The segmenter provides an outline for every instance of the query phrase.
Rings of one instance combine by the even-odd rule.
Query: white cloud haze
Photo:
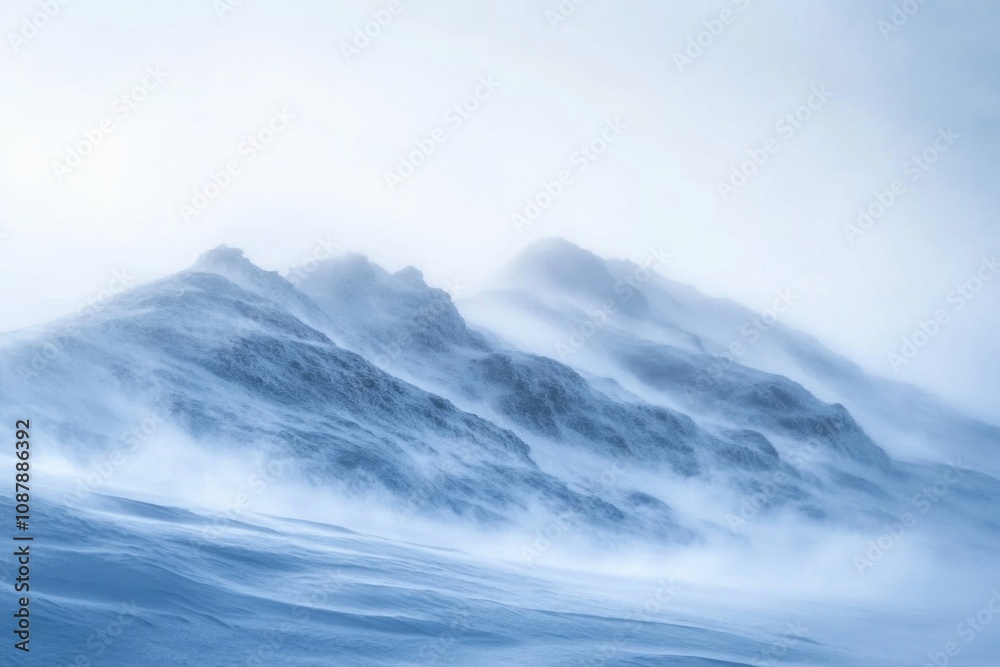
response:
[[[674,257],[661,273],[763,310],[782,289],[801,295],[786,320],[881,374],[920,384],[993,421],[1000,396],[999,279],[988,282],[958,309],[951,291],[976,278],[983,262],[1000,250],[992,149],[997,143],[997,7],[986,2],[912,4],[916,13],[895,15],[893,2],[763,2],[732,0],[682,4],[582,2],[558,16],[559,1],[306,3],[181,1],[150,6],[111,0],[62,3],[13,0],[0,9],[5,44],[0,49],[0,329],[18,328],[76,310],[124,274],[137,281],[180,270],[206,248],[223,242],[241,247],[263,267],[284,270],[312,255],[318,243],[361,252],[392,268],[415,264],[437,285],[453,279],[475,287],[530,239],[561,235],[601,254],[642,259],[651,247],[666,247]],[[886,360],[943,308],[949,316],[916,356],[894,371]],[[572,177],[537,219],[519,233],[510,220],[566,170]],[[384,175],[430,140],[434,150],[392,191]],[[580,148],[600,136],[610,118],[625,128],[603,153],[580,161]],[[214,182],[218,194],[187,224],[180,210]],[[69,173],[54,166],[83,141],[96,144]],[[877,202],[883,209],[858,236],[844,230]],[[355,36],[376,18],[384,23],[367,42]],[[287,127],[274,131],[275,114],[287,114]],[[719,183],[740,184],[722,198]],[[753,175],[731,181],[734,167]],[[498,84],[485,95],[483,77]]]

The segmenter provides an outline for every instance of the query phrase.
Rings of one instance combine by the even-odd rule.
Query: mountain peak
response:
[[[527,245],[500,273],[495,284],[500,290],[525,292],[531,294],[546,293],[557,297],[565,304],[572,304],[578,308],[592,308],[613,300],[624,313],[634,316],[644,315],[648,309],[648,304],[640,289],[626,284],[612,270],[612,262],[565,239],[557,237],[549,237],[537,240]]]
[[[569,261],[604,261],[598,255],[576,244],[561,237],[544,237],[529,243],[521,253],[520,257],[544,257]]]
[[[531,242],[510,265],[509,273],[523,273],[537,277],[543,275],[558,282],[565,280],[577,280],[583,278],[593,279],[593,277],[608,273],[604,259],[590,251],[562,238],[556,237],[550,237]]]
[[[310,283],[322,282],[329,284],[370,285],[383,280],[389,275],[382,267],[374,263],[365,255],[352,252],[321,261],[305,282]]]
[[[393,277],[403,283],[416,288],[426,288],[428,287],[424,279],[423,272],[412,266],[408,266],[394,273]]]
[[[241,289],[269,300],[280,302],[291,308],[300,317],[311,325],[321,326],[322,317],[320,311],[285,278],[276,271],[268,271],[259,267],[247,258],[241,249],[220,245],[202,254],[188,271],[196,273],[208,273],[224,278]]]
[[[255,265],[245,256],[243,250],[222,244],[201,254],[189,270],[196,272],[213,273],[231,279],[239,277],[245,278],[249,276],[266,272]]]
[[[247,261],[243,251],[238,248],[231,247],[225,244],[222,244],[201,254],[195,263],[195,266],[204,265],[213,265],[221,263],[238,263],[242,261]]]
[[[330,318],[347,328],[354,348],[369,351],[387,349],[397,350],[411,346],[434,348],[450,343],[476,347],[480,343],[469,331],[446,291],[426,285],[422,272],[410,265],[392,274],[362,255],[348,254],[321,262],[316,269],[299,284],[299,289],[321,307]]]

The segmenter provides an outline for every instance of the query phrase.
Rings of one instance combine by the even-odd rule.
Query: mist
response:
[[[179,3],[142,12],[116,1],[63,6],[41,29],[24,28],[37,6],[23,0],[6,4],[0,18],[10,32],[0,82],[9,93],[0,105],[2,195],[6,204],[0,215],[4,330],[37,323],[79,308],[123,272],[135,282],[167,275],[221,241],[244,249],[264,267],[283,271],[333,247],[365,253],[390,268],[422,266],[433,283],[478,286],[528,242],[541,236],[562,236],[609,256],[641,259],[650,247],[665,247],[674,257],[661,273],[762,311],[782,289],[802,295],[788,320],[879,374],[919,384],[986,419],[996,414],[999,356],[987,332],[997,328],[997,283],[985,283],[959,313],[947,297],[996,252],[995,191],[985,174],[996,131],[988,121],[997,97],[991,77],[997,9],[984,1],[955,8],[922,3],[912,16],[868,3],[717,2],[701,7],[665,7],[649,1],[623,9],[586,2],[574,11],[519,2],[402,6],[362,49],[357,33],[384,8],[375,3],[334,8],[312,2],[292,10],[272,3]],[[943,307],[952,317],[913,358],[895,366],[888,361]],[[530,225],[512,223],[564,170],[572,180]],[[445,136],[397,188],[385,182],[437,128]],[[768,144],[767,161],[723,198],[720,187]],[[57,168],[88,134],[103,137],[69,174]],[[582,151],[616,120],[624,129],[599,155]],[[254,149],[247,139],[267,134],[274,113],[287,114],[287,126]],[[216,195],[194,217],[182,214],[206,188]]]
[[[195,654],[203,664],[556,665],[719,664],[991,666],[1000,648],[990,625],[1000,610],[997,558],[1000,418],[1000,232],[995,221],[1000,8],[989,2],[725,0],[691,3],[516,0],[281,4],[264,0],[185,0],[148,8],[119,0],[11,0],[0,9],[0,202],[0,417],[31,437],[0,460],[30,481],[36,581],[31,610],[39,665],[168,664]]]

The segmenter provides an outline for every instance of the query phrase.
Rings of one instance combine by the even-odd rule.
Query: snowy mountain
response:
[[[895,464],[842,404],[825,403],[792,379],[731,362],[723,375],[712,374],[725,360],[709,353],[699,337],[652,315],[671,307],[656,290],[620,289],[630,283],[614,278],[605,261],[562,240],[548,240],[531,247],[506,271],[505,280],[518,289],[480,295],[460,304],[466,315],[482,314],[479,330],[470,328],[445,292],[428,286],[412,266],[393,275],[356,254],[321,262],[299,286],[340,327],[345,345],[401,377],[519,434],[552,472],[590,489],[606,468],[617,463],[619,470],[661,468],[662,473],[643,484],[630,474],[618,484],[635,483],[642,496],[668,503],[673,496],[663,488],[690,478],[717,491],[724,486],[745,497],[764,493],[762,511],[790,509],[807,517],[857,525],[882,522],[912,494],[913,485],[940,477],[939,466]],[[618,299],[621,320],[595,329],[579,355],[559,355],[561,340],[585,310]],[[614,462],[579,471],[562,464],[588,453]],[[990,478],[965,479],[973,494],[994,484]],[[567,356],[566,364],[544,355],[550,331],[556,338],[550,356]],[[720,524],[735,521],[731,516],[701,517]],[[576,363],[588,350],[595,363]],[[991,522],[993,517],[979,514],[973,522]]]
[[[32,601],[35,627],[47,629],[24,664],[64,667],[68,665],[299,665],[305,667],[347,664],[362,667],[418,665],[550,666],[679,665],[698,667],[756,667],[760,665],[904,667],[918,663],[938,629],[931,619],[959,612],[940,598],[932,611],[910,606],[901,625],[898,611],[876,607],[869,611],[834,603],[791,603],[760,592],[748,599],[668,577],[649,578],[526,568],[456,551],[391,540],[333,525],[250,514],[223,530],[213,530],[214,517],[154,500],[95,495],[76,508],[40,503],[37,518],[51,529],[35,565],[47,575]],[[998,647],[995,635],[985,634],[963,652],[963,665],[989,667]],[[211,530],[214,538],[194,550],[191,539]]]
[[[184,609],[204,618],[193,637],[203,647],[221,639],[243,648],[261,628],[290,610],[286,594],[253,581],[279,576],[301,593],[337,564],[345,572],[335,601],[310,602],[308,618],[294,630],[295,664],[329,664],[330,655],[352,664],[527,664],[588,664],[582,637],[621,632],[629,620],[608,591],[635,579],[607,583],[602,577],[652,571],[666,558],[697,582],[750,565],[790,573],[830,566],[854,588],[898,542],[975,567],[995,557],[1000,489],[988,448],[995,431],[915,390],[870,377],[802,334],[774,323],[750,342],[742,329],[757,316],[733,304],[706,298],[633,263],[603,259],[560,239],[529,246],[488,291],[456,304],[412,267],[392,273],[353,253],[321,262],[296,286],[225,246],[206,252],[188,270],[129,290],[85,314],[0,336],[0,412],[9,422],[29,414],[44,434],[45,497],[44,516],[52,527],[51,567],[79,567],[97,582],[116,575],[135,599],[136,634],[107,649],[119,665],[132,650],[154,665],[169,653]],[[641,623],[642,634],[599,664],[760,664],[777,639],[743,619],[721,619],[719,600],[698,600],[675,612],[659,610]],[[88,627],[61,620],[79,612],[107,618],[110,601],[100,587],[64,575],[44,591],[41,617],[64,627],[57,660],[66,662]],[[816,641],[798,636],[788,664],[893,664],[869,642],[859,653]],[[450,624],[448,607],[467,606],[469,628],[417,661],[411,655]],[[900,573],[924,573],[927,563],[899,546]],[[622,571],[589,578],[580,571],[620,562]],[[481,548],[489,544],[490,559],[439,547]],[[274,555],[289,543],[300,556],[284,564]],[[960,442],[938,445],[932,437],[951,428]],[[276,466],[281,474],[246,474],[255,465]],[[205,648],[210,664],[224,664],[228,654]],[[751,604],[747,608],[776,622],[779,614]],[[93,530],[114,538],[100,546],[87,536]],[[194,582],[211,587],[211,596],[197,596]],[[204,505],[224,507],[221,522]]]
[[[995,456],[1000,427],[970,418],[916,387],[867,374],[859,366],[829,351],[818,340],[782,324],[781,313],[794,305],[795,294],[778,295],[773,308],[761,314],[723,299],[707,297],[691,287],[668,280],[655,271],[630,261],[603,259],[562,239],[544,239],[531,246],[497,278],[492,288],[459,304],[468,322],[498,333],[521,347],[609,377],[636,382],[686,409],[715,414],[758,400],[749,387],[764,388],[786,408],[805,399],[791,384],[803,385],[825,402],[844,406],[869,436],[898,458],[946,463],[960,458],[968,467],[1000,475],[1000,460]],[[863,445],[855,454],[879,457]]]
[[[939,473],[933,464],[894,462],[842,404],[824,402],[795,380],[730,361],[709,352],[719,346],[683,328],[696,305],[690,293],[683,304],[653,278],[633,293],[621,290],[613,271],[616,266],[561,240],[533,245],[508,271],[509,282],[522,288],[484,294],[462,306],[474,320],[483,313],[514,327],[473,330],[444,291],[429,287],[414,267],[392,274],[355,254],[325,261],[297,286],[252,264],[239,250],[221,247],[204,254],[189,270],[121,294],[99,311],[7,336],[0,359],[4,378],[17,379],[20,401],[45,417],[70,457],[81,461],[107,448],[141,415],[157,412],[187,438],[223,449],[248,448],[290,458],[309,484],[369,496],[428,516],[460,516],[477,523],[519,523],[540,508],[544,517],[568,514],[591,528],[648,539],[684,542],[731,529],[734,501],[763,494],[759,513],[791,511],[804,517],[857,527],[879,525],[919,482],[932,482]],[[566,363],[538,354],[541,344],[516,345],[521,322],[530,317],[553,332],[565,332],[575,316],[617,295],[625,307],[593,332]],[[691,485],[726,499],[706,515],[676,510]],[[967,477],[957,487],[973,494],[994,484],[990,478]],[[14,396],[10,380],[0,390]]]
[[[408,511],[457,515],[488,523],[507,521],[538,503],[557,513],[579,513],[615,532],[641,529],[623,511],[591,495],[574,491],[534,465],[527,445],[512,433],[379,370],[363,358],[340,347],[292,313],[320,323],[324,316],[283,278],[254,267],[237,251],[222,247],[200,258],[190,270],[122,294],[98,313],[19,334],[5,345],[0,362],[6,393],[20,392],[19,406],[43,417],[69,453],[78,458],[106,451],[140,415],[159,412],[189,438],[219,447],[256,449],[293,459],[307,481],[353,494],[364,493],[388,498]],[[665,535],[670,522],[654,516],[641,530]],[[63,339],[60,353],[45,364],[45,345]]]
[[[778,467],[778,455],[766,439],[743,434],[710,434],[685,415],[642,401],[619,390],[615,398],[597,389],[574,370],[551,359],[510,349],[470,331],[445,292],[428,287],[414,268],[391,274],[359,257],[350,257],[323,263],[300,287],[320,305],[332,320],[343,323],[349,346],[432,390],[531,437],[548,439],[610,456],[624,457],[652,464],[662,461],[677,475],[690,476],[706,471],[739,466],[755,471]]]

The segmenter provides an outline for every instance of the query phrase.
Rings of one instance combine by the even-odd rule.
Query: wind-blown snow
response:
[[[40,464],[51,480],[37,520],[47,533],[40,547],[39,627],[51,627],[43,664],[167,664],[744,665],[750,664],[917,665],[936,645],[919,646],[929,635],[948,640],[965,602],[990,599],[981,575],[995,562],[1000,526],[995,427],[974,421],[918,391],[871,377],[798,332],[776,323],[751,342],[742,330],[753,314],[620,261],[605,260],[564,241],[548,240],[529,248],[488,291],[456,305],[412,267],[392,274],[357,254],[323,261],[297,285],[257,267],[238,250],[221,245],[179,274],[129,290],[91,313],[0,336],[0,414],[9,421],[30,415],[46,448]],[[97,653],[90,636],[124,612],[115,605],[134,601],[127,629]],[[983,637],[961,655],[970,666],[996,644]],[[637,623],[627,610],[651,599],[657,609]],[[281,476],[246,471],[248,463],[280,465]],[[783,627],[802,619],[808,630],[782,640]],[[925,594],[908,591],[932,574],[940,580]],[[873,636],[871,622],[887,628],[885,638]],[[726,355],[740,339],[745,352]]]

